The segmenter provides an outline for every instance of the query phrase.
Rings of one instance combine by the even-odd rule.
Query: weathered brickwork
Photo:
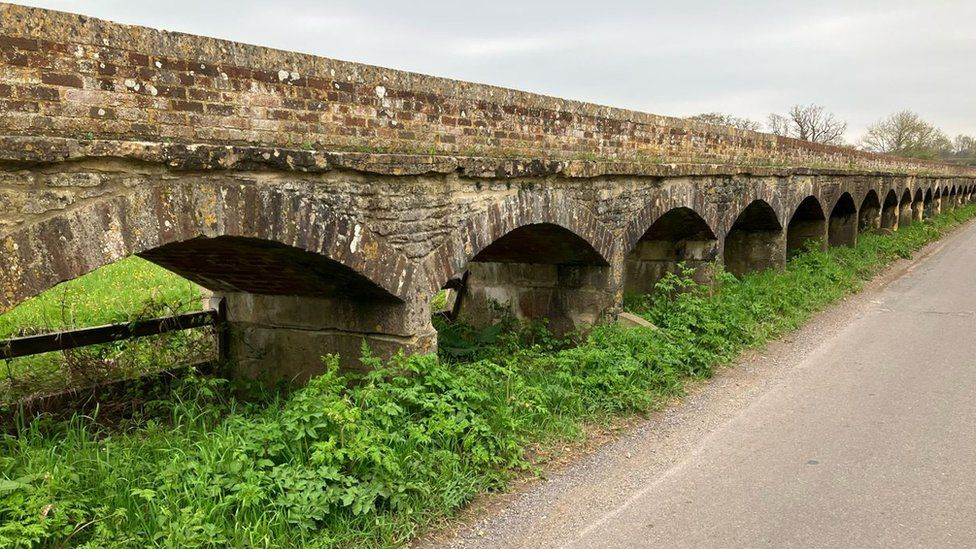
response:
[[[381,355],[400,349],[426,352],[436,347],[430,300],[444,286],[459,289],[458,315],[473,323],[490,322],[498,305],[523,317],[548,317],[556,330],[570,329],[611,317],[619,310],[625,292],[644,291],[681,262],[706,271],[721,262],[734,273],[779,266],[811,239],[832,245],[851,245],[861,230],[898,228],[973,199],[976,170],[881,156],[623,110],[216,40],[122,25],[67,14],[0,4],[0,313],[53,285],[136,253],[187,277],[227,299],[232,355],[251,375],[287,362],[287,376],[308,376],[326,351],[354,355],[365,337]]]
[[[6,134],[225,144],[258,144],[292,148],[311,147],[334,150],[571,160],[576,159],[647,164],[711,164],[745,166],[783,166],[949,174],[959,170],[926,162],[901,160],[761,134],[698,124],[671,118],[468,83],[195,36],[124,25],[67,14],[0,3],[0,128]]]

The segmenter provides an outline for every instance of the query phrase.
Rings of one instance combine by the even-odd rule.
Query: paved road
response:
[[[502,511],[462,532],[450,545],[536,547],[976,547],[976,225],[970,225],[940,244],[926,259],[907,268],[885,286],[869,290],[830,311],[794,337],[771,348],[763,356],[725,372],[677,406],[651,419],[629,437],[604,449],[558,477],[519,496]]]

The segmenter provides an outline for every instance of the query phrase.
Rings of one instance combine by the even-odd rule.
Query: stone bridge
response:
[[[458,316],[477,325],[488,322],[503,309],[525,318],[547,318],[557,332],[614,317],[626,292],[645,292],[680,261],[704,273],[718,262],[734,274],[784,265],[790,253],[812,241],[831,246],[854,244],[860,231],[907,225],[973,198],[976,171],[962,167],[882,156],[683,120],[195,36],[124,25],[62,13],[0,3],[0,312],[55,285],[127,256],[138,255],[189,278],[227,299],[231,357],[245,373],[307,376],[326,352],[338,352],[354,364],[364,337],[381,356],[399,349],[423,353],[435,349],[437,335],[431,324],[431,298],[444,287],[459,291]]]

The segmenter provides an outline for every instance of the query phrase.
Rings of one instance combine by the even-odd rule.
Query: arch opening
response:
[[[711,265],[718,255],[718,242],[714,233],[707,223],[700,215],[690,208],[681,207],[670,210],[658,218],[644,234],[625,258],[624,285],[624,294],[633,295],[652,293],[656,283],[667,274],[678,272],[678,265],[682,264],[687,268],[695,270],[694,278],[700,282],[706,282],[712,273]]]
[[[876,191],[872,189],[865,195],[858,212],[858,231],[861,232],[879,228],[880,226],[880,219],[881,205],[880,200]]]
[[[912,203],[912,192],[910,189],[906,189],[901,195],[901,201],[898,205],[898,227],[906,227],[912,224],[912,220],[920,215],[919,213],[921,210],[915,208]]]
[[[367,340],[376,356],[387,356],[412,344],[430,343],[407,321],[405,302],[351,267],[317,253],[261,238],[222,235],[213,237],[201,236],[172,241],[131,254],[93,270],[81,265],[72,266],[55,259],[60,278],[95,277],[104,284],[116,285],[101,272],[131,273],[131,269],[120,270],[114,265],[141,265],[130,261],[138,257],[173,273],[198,290],[194,298],[205,309],[216,309],[222,300],[227,319],[221,345],[229,374],[274,382],[283,379],[301,382],[322,371],[322,355],[338,353],[345,368],[362,368],[360,357],[363,339]],[[159,287],[152,291],[161,298],[160,305],[175,306],[167,300],[167,288]],[[139,293],[136,281],[120,281],[126,291]],[[144,269],[134,271],[137,277],[147,276]],[[180,308],[190,306],[185,300],[180,303]],[[126,314],[120,310],[112,310],[113,314]],[[141,299],[136,294],[128,299]]]
[[[301,380],[322,371],[321,355],[338,353],[345,367],[361,368],[360,349],[364,338],[380,358],[402,349],[422,353],[436,348],[436,334],[430,324],[429,307],[415,303],[417,292],[411,292],[416,270],[402,253],[347,212],[337,212],[330,202],[310,199],[313,189],[228,184],[200,185],[190,179],[158,183],[154,180],[125,194],[99,200],[27,226],[6,237],[20,246],[0,248],[0,268],[13,291],[8,299],[11,304],[118,259],[136,255],[167,268],[213,291],[215,298],[225,298],[227,316],[226,355],[232,371],[247,376]],[[41,241],[35,235],[50,236]]]
[[[226,352],[236,375],[273,381],[284,379],[303,381],[321,372],[323,354],[338,354],[344,368],[363,369],[360,358],[363,339],[367,341],[376,356],[389,357],[416,335],[409,322],[404,322],[409,316],[404,301],[348,266],[324,256],[272,241],[236,236],[217,236],[176,242],[142,252],[139,256],[191,280],[211,292],[205,300],[211,308],[222,298],[227,310]]]
[[[201,287],[170,271],[137,257],[129,256],[102,265],[82,275],[62,282],[35,295],[0,314],[0,339],[86,328],[166,316],[199,310],[202,303]],[[87,346],[76,350],[46,352],[2,361],[4,366],[0,379],[0,402],[11,403],[34,395],[89,387],[142,375],[151,375],[176,366],[215,361],[217,348],[214,330],[207,326],[192,329]]]
[[[885,199],[882,205],[882,211],[880,221],[880,228],[894,230],[898,228],[899,215],[898,198],[896,191],[892,189],[886,194]]]
[[[923,218],[923,211],[924,207],[923,202],[923,194],[921,189],[917,189],[915,193],[914,198],[912,202],[912,217],[914,222],[921,222]]]
[[[489,326],[507,316],[528,320],[547,320],[549,329],[558,335],[595,323],[611,308],[614,300],[609,263],[593,246],[580,236],[561,226],[549,223],[536,223],[519,227],[500,237],[476,254],[469,262],[456,310],[458,320],[479,327]]]
[[[844,192],[831,211],[828,227],[828,243],[830,247],[841,246],[852,246],[856,243],[857,231],[857,209],[851,194]]]
[[[932,190],[928,189],[925,193],[923,198],[923,202],[924,218],[929,219],[934,215],[935,211],[935,198]]]
[[[178,274],[213,292],[222,293],[247,293],[272,296],[299,296],[324,299],[342,297],[389,303],[401,303],[401,300],[353,269],[320,254],[313,253],[276,242],[254,238],[230,236],[196,238],[168,244],[142,252],[137,255]]]
[[[788,224],[786,246],[788,258],[804,250],[811,241],[818,242],[822,250],[826,245],[827,222],[820,202],[813,196],[808,196],[798,205]]]
[[[725,237],[724,254],[724,264],[727,271],[737,276],[764,269],[781,267],[785,264],[786,250],[784,232],[775,212],[769,204],[761,200],[751,202],[740,214]]]

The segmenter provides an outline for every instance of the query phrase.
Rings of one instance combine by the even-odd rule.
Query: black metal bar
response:
[[[217,303],[215,323],[217,346],[217,362],[222,362],[227,358],[228,354],[227,350],[228,346],[228,335],[226,299],[222,298]]]
[[[153,319],[136,321],[124,324],[115,324],[53,333],[28,336],[0,341],[0,359],[12,359],[49,352],[68,350],[86,346],[166,333],[170,332],[216,325],[222,321],[220,312],[213,310]]]
[[[469,274],[469,271],[465,271],[462,277],[454,289],[456,293],[455,301],[450,312],[449,320],[453,321],[457,320],[458,316],[459,316],[462,304],[462,300],[466,292],[466,288]]]

